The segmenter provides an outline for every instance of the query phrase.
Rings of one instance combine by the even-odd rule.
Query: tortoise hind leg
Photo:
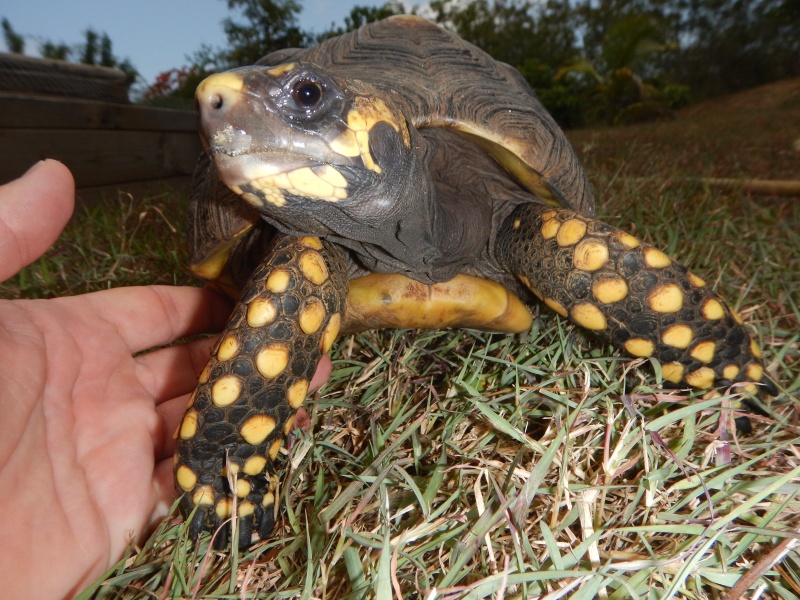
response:
[[[309,383],[323,353],[327,352],[336,337],[345,307],[347,288],[346,256],[340,248],[313,238],[297,238],[278,235],[268,259],[253,272],[200,379],[178,431],[175,464],[175,477],[178,490],[183,493],[182,508],[186,515],[195,512],[190,524],[190,532],[194,538],[203,530],[214,531],[233,515],[235,504],[238,518],[239,546],[250,546],[252,532],[257,531],[263,539],[272,530],[276,481],[272,465],[292,424],[294,414],[305,398]],[[217,540],[225,545],[229,528],[221,528]]]
[[[750,337],[738,316],[698,277],[660,251],[609,225],[567,209],[553,209],[536,203],[518,206],[502,225],[495,250],[498,260],[556,312],[597,333],[636,357],[655,357],[661,362],[664,379],[675,384],[686,384],[702,390],[736,384],[755,395],[759,387],[773,395],[777,393],[774,383],[765,375],[758,346]]]

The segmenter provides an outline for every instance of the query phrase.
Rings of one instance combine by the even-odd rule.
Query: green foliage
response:
[[[221,54],[224,60],[231,65],[238,66],[252,64],[265,55],[280,49],[306,46],[309,41],[309,35],[301,30],[297,23],[297,16],[302,8],[296,0],[228,0],[228,7],[232,10],[239,10],[244,20],[240,22],[231,18],[223,20],[223,26],[228,39],[228,49]]]
[[[339,27],[334,24],[326,31],[316,37],[318,42],[331,37],[337,36],[356,29],[368,23],[384,19],[394,15],[402,14],[405,12],[403,7],[399,0],[391,0],[380,7],[362,6],[354,6],[348,15],[344,17],[344,25]]]
[[[17,33],[13,28],[7,18],[3,18],[0,23],[2,27],[6,46],[9,52],[13,53],[22,54],[24,53],[25,42],[23,36]]]
[[[62,60],[68,60],[72,53],[72,49],[67,44],[61,43],[56,43],[48,40],[41,43],[39,50],[43,58]]]

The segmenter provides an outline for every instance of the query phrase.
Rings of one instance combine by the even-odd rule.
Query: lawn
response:
[[[765,104],[722,103],[679,114],[673,121],[611,129],[569,132],[595,184],[601,218],[663,248],[715,287],[742,316],[761,343],[767,367],[782,389],[750,416],[753,433],[736,432],[732,417],[742,414],[737,397],[706,400],[661,388],[658,364],[626,358],[540,306],[530,333],[517,337],[466,331],[380,331],[344,338],[333,348],[334,372],[330,383],[307,402],[309,423],[284,453],[283,508],[275,536],[245,553],[224,553],[186,543],[183,521],[173,517],[83,596],[101,598],[267,597],[272,598],[661,598],[724,598],[740,580],[753,586],[747,597],[800,598],[800,557],[794,544],[800,534],[800,326],[800,198],[750,194],[742,189],[718,190],[698,177],[798,179],[800,163],[800,96]],[[166,194],[146,198],[122,196],[79,210],[65,234],[46,257],[0,288],[2,297],[44,297],[136,283],[187,283],[181,196]],[[783,557],[773,566],[771,551]]]

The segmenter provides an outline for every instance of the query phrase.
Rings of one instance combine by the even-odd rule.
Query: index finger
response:
[[[145,286],[116,288],[58,300],[72,303],[85,302],[85,309],[91,310],[95,315],[114,326],[133,354],[139,352],[171,343],[186,336],[204,333],[215,333],[223,328],[231,311],[230,303],[219,294],[208,289],[183,286]]]

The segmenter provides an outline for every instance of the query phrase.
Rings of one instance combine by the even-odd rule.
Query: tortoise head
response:
[[[403,208],[395,205],[398,198],[397,184],[409,175],[420,158],[412,151],[411,134],[402,112],[388,105],[387,101],[361,81],[335,79],[323,70],[309,64],[291,62],[272,67],[258,66],[242,68],[211,76],[201,83],[196,94],[204,143],[223,182],[263,214],[303,233],[327,233],[304,219],[321,204],[336,205],[338,211],[360,221],[381,220]],[[301,211],[303,223],[296,223]]]

